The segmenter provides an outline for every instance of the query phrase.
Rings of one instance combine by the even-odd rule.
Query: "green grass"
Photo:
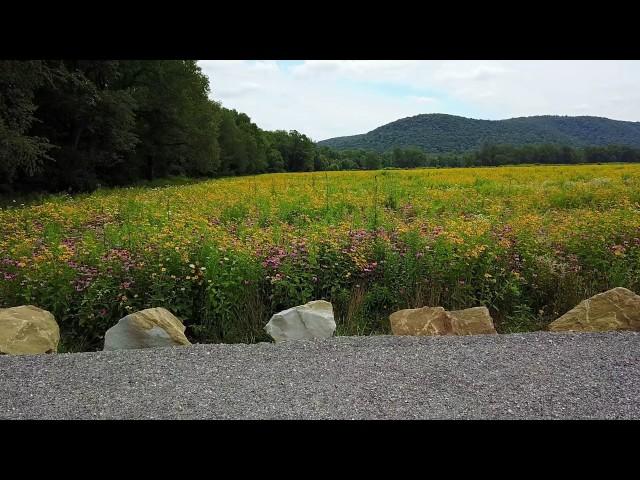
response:
[[[31,303],[52,312],[61,326],[63,351],[101,349],[105,331],[128,312],[163,305],[181,319],[191,342],[253,342],[270,340],[262,328],[274,312],[318,298],[333,302],[339,335],[390,334],[388,315],[397,309],[439,305],[451,310],[483,305],[489,307],[499,332],[536,331],[589,296],[616,286],[640,290],[640,205],[638,201],[640,165],[605,165],[398,170],[263,175],[202,181],[183,179],[119,189],[102,189],[91,194],[48,196],[24,206],[0,208],[0,308]]]

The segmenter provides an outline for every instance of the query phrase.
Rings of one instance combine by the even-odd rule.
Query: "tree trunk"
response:
[[[82,132],[84,130],[84,126],[78,126],[74,128],[72,136],[72,148],[75,152],[77,150]]]
[[[147,179],[151,181],[154,177],[154,164],[152,155],[148,155],[147,158]]]

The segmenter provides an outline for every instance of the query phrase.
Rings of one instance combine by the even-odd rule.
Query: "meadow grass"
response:
[[[273,312],[319,298],[333,302],[340,335],[389,333],[388,314],[398,309],[429,305],[455,309],[484,305],[490,309],[499,332],[538,330],[588,296],[618,285],[638,291],[640,274],[640,164],[600,165],[398,170],[275,174],[221,179],[177,185],[103,189],[91,194],[50,196],[25,206],[11,203],[0,209],[0,308],[30,303],[53,312],[60,325],[64,351],[100,349],[105,331],[128,312],[161,305],[176,314],[187,326],[186,334],[193,342],[253,342],[269,340],[263,329]]]

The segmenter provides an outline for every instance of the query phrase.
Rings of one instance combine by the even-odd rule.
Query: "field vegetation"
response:
[[[327,299],[334,304],[339,335],[389,334],[388,314],[400,308],[440,305],[450,310],[486,304],[494,317],[499,332],[537,331],[588,296],[618,285],[640,291],[640,165],[632,164],[291,173],[223,178],[179,185],[100,189],[90,194],[48,196],[25,206],[11,202],[0,209],[0,308],[32,303],[53,313],[61,327],[63,351],[100,350],[106,330],[129,312],[161,305],[176,314],[187,325],[186,335],[194,342],[254,342],[270,340],[262,329],[274,312],[315,299]]]

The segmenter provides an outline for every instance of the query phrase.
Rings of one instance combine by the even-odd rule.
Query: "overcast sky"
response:
[[[210,79],[212,97],[223,105],[248,114],[259,127],[269,130],[297,130],[317,141],[332,137],[365,133],[379,126],[404,117],[425,113],[444,113],[482,119],[497,119],[544,114],[602,116],[619,120],[640,121],[640,61],[406,61],[402,60],[330,61],[261,61],[206,60],[198,62]]]

